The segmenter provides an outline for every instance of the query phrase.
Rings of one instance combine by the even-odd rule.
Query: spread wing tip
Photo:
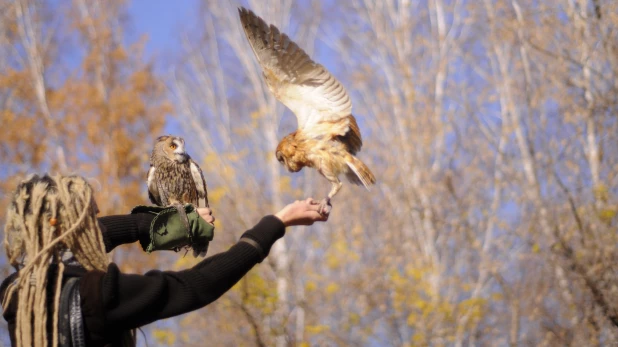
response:
[[[249,16],[248,15],[253,12],[252,11],[247,9],[244,7],[241,6],[237,8],[238,10],[239,15],[242,21],[243,17]]]
[[[245,25],[253,19],[255,18],[262,21],[261,17],[257,16],[253,11],[244,7],[240,6],[238,9],[239,16],[242,24]]]
[[[249,42],[255,50],[254,45],[258,42],[257,37],[265,35],[268,28],[268,26],[262,18],[258,16],[252,11],[241,6],[238,8],[239,16],[242,27]],[[262,30],[265,33],[261,33]]]

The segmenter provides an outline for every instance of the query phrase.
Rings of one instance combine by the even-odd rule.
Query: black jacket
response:
[[[242,237],[255,241],[261,250],[246,242],[239,242],[226,251],[207,258],[189,269],[177,272],[153,270],[143,275],[123,274],[114,263],[109,264],[107,271],[85,271],[81,268],[66,266],[63,281],[71,277],[81,277],[80,284],[81,303],[88,342],[88,346],[104,346],[117,344],[122,332],[142,326],[158,320],[182,314],[201,308],[214,301],[227,291],[268,254],[273,243],[284,235],[285,227],[279,219],[273,216],[267,216],[251,229],[245,232]],[[121,244],[130,243],[149,237],[149,226],[153,216],[147,214],[136,214],[104,217],[99,218],[107,252]],[[14,344],[16,301],[14,297],[2,314],[7,321],[12,344]],[[4,296],[7,286],[17,277],[15,272],[4,280],[0,286],[0,298]],[[51,266],[50,271],[56,270]]]

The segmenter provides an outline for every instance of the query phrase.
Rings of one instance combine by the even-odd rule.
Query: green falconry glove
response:
[[[201,250],[205,253],[208,247],[209,242],[213,239],[214,233],[214,226],[208,223],[200,217],[195,207],[191,204],[185,204],[184,208],[189,222],[190,230],[187,230],[185,223],[174,206],[163,207],[159,206],[137,206],[132,209],[131,214],[142,213],[149,213],[155,215],[150,227],[150,244],[145,244],[140,242],[143,250],[149,253],[160,250],[172,250],[177,251],[186,246]]]

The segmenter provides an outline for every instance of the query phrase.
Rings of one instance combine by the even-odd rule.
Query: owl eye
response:
[[[173,143],[168,147],[171,148],[173,150],[177,148],[177,145]]]

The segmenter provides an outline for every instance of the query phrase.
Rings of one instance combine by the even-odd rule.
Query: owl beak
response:
[[[187,160],[187,156],[186,152],[176,152],[174,153],[175,159],[176,161],[182,163],[186,161]]]

